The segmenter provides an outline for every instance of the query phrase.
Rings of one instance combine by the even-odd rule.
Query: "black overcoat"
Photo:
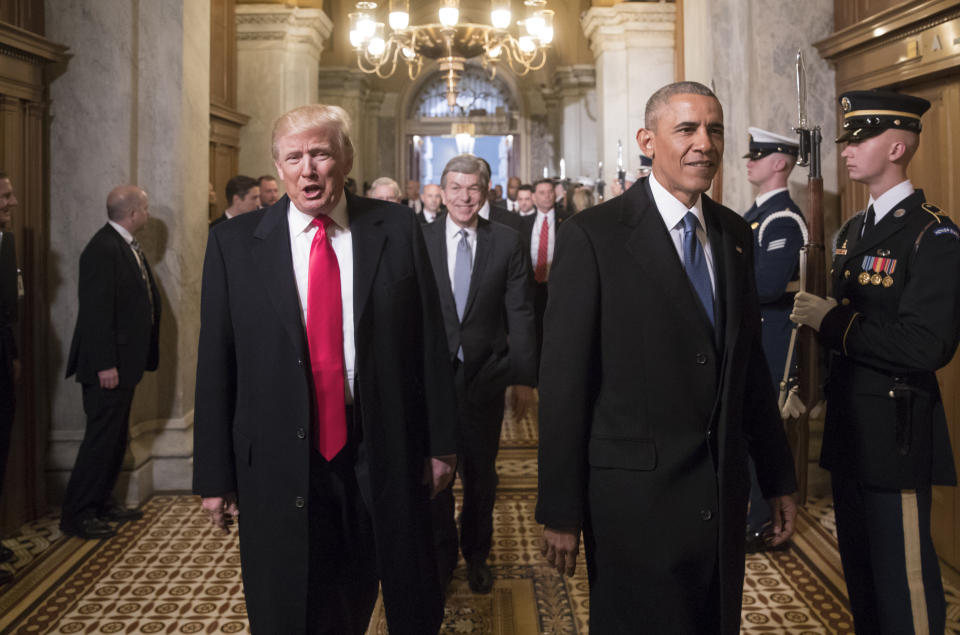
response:
[[[324,539],[308,524],[312,387],[308,352],[292,261],[287,215],[289,199],[285,196],[273,206],[243,215],[211,229],[204,266],[195,417],[194,491],[207,498],[237,491],[241,510],[240,544],[246,600],[253,632],[294,634],[305,632],[309,549],[312,542]],[[427,487],[421,483],[425,458],[455,453],[455,397],[436,288],[418,222],[409,208],[346,194],[353,254],[356,362],[355,407],[360,413],[363,439],[359,451],[368,458],[369,473],[356,475],[363,489],[369,483],[369,507],[374,527],[378,566],[387,618],[392,633],[436,633],[442,618],[442,602],[432,550]]]
[[[624,194],[566,220],[560,233],[550,278],[540,376],[540,445],[538,521],[553,528],[583,528],[590,582],[591,633],[738,633],[743,578],[745,517],[749,486],[748,453],[753,457],[765,498],[795,491],[794,465],[782,426],[761,345],[761,324],[754,276],[751,231],[740,216],[703,196],[703,213],[715,263],[718,337],[714,335],[644,178]]]

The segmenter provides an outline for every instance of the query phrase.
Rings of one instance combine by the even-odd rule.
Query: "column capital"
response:
[[[554,90],[564,96],[574,96],[579,95],[588,90],[595,88],[596,82],[596,70],[594,65],[574,65],[559,67],[555,70],[553,78],[553,86]]]
[[[323,49],[332,32],[333,23],[323,10],[312,8],[298,8],[266,3],[258,4],[238,4],[235,8],[236,15],[238,48],[268,48],[296,46],[303,47],[318,60]]]
[[[320,68],[319,72],[318,91],[320,96],[333,95],[340,97],[365,97],[369,87],[368,80],[369,76],[357,68],[343,67],[324,67]]]
[[[595,57],[599,57],[603,52],[615,50],[658,48],[673,48],[675,41],[676,6],[672,3],[636,2],[626,2],[610,7],[594,7],[585,12],[581,20],[581,24]]]

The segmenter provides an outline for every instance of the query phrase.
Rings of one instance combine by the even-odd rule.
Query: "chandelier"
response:
[[[445,78],[448,106],[454,108],[458,94],[457,85],[467,59],[480,57],[482,66],[495,76],[497,63],[505,60],[512,71],[520,76],[542,68],[546,60],[546,51],[554,37],[553,11],[546,8],[546,0],[524,0],[526,19],[517,21],[518,33],[516,37],[509,31],[512,21],[511,0],[491,0],[491,25],[459,22],[459,0],[441,0],[437,23],[410,25],[409,0],[389,0],[388,22],[391,32],[386,32],[385,23],[376,21],[377,2],[356,2],[356,11],[350,14],[350,41],[357,54],[358,65],[361,70],[385,78],[392,76],[402,58],[405,63],[411,81],[419,75],[424,58],[435,59]]]

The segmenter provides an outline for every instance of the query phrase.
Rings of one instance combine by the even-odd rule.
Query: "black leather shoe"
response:
[[[13,580],[14,574],[8,570],[4,569],[0,569],[0,585],[5,584]]]
[[[467,576],[470,589],[475,593],[480,594],[488,594],[492,591],[494,580],[492,572],[489,566],[483,561],[478,563],[469,563]]]
[[[143,516],[143,512],[138,509],[129,509],[115,504],[109,506],[98,514],[98,518],[103,521],[110,522],[123,522],[140,520]]]
[[[60,527],[64,534],[79,537],[85,539],[103,539],[115,536],[117,532],[107,522],[95,517],[88,518],[69,523],[61,522]]]
[[[3,563],[11,561],[15,559],[15,555],[12,550],[4,546],[0,545],[0,563]]]

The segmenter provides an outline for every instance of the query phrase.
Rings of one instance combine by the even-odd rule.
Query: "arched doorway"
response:
[[[459,82],[456,106],[448,107],[444,77],[438,70],[430,73],[408,93],[403,135],[404,142],[401,160],[405,177],[424,184],[438,183],[444,164],[457,153],[470,152],[487,160],[491,167],[491,188],[500,183],[505,189],[507,179],[512,176],[523,176],[524,139],[520,102],[514,85],[501,72],[491,78],[488,72],[478,65],[467,65]]]

